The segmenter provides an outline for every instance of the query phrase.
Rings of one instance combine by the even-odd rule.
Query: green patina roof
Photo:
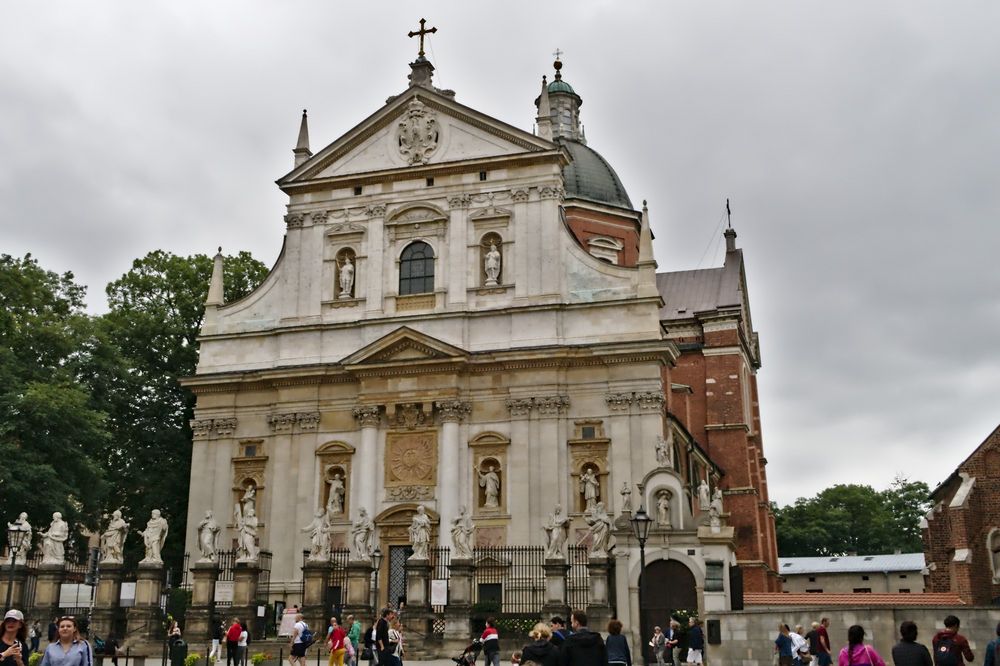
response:
[[[557,79],[550,83],[547,88],[549,94],[560,92],[565,93],[576,94],[571,85],[560,79]]]
[[[629,209],[633,207],[623,185],[614,170],[600,154],[582,143],[567,139],[558,139],[558,143],[566,148],[574,160],[563,169],[564,186],[566,191],[567,198],[579,198]]]

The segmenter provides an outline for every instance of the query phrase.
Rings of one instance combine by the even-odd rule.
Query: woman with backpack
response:
[[[848,645],[841,649],[838,658],[838,666],[885,666],[885,662],[874,648],[864,643],[865,630],[859,625],[853,625],[848,630]]]

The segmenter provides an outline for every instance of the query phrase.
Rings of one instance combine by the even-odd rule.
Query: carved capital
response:
[[[287,228],[297,228],[302,227],[304,220],[304,216],[299,213],[289,213],[284,216],[284,220]]]
[[[471,413],[471,403],[459,400],[445,400],[436,402],[436,405],[442,422],[460,422]]]
[[[194,439],[203,439],[208,437],[212,428],[212,419],[195,419],[190,421],[190,426],[193,432]]]
[[[520,188],[511,190],[511,197],[514,202],[524,202],[528,201],[529,197],[529,190],[525,188]]]
[[[361,427],[378,427],[380,420],[380,411],[378,406],[372,405],[356,406],[352,411],[354,418],[358,420]]]
[[[330,211],[322,210],[324,211],[313,211],[311,214],[311,220],[314,225],[322,224],[326,223],[329,217]]]
[[[386,212],[386,205],[382,204],[373,204],[368,206],[365,210],[365,215],[369,218],[373,218],[384,217]]]
[[[562,200],[566,194],[562,187],[543,187],[539,189],[539,194],[541,199],[557,199]]]
[[[227,437],[233,434],[237,425],[237,419],[234,417],[210,419],[197,419],[190,422],[194,438],[199,439],[219,437]]]
[[[569,397],[565,395],[558,395],[554,396],[550,396],[534,398],[534,405],[538,412],[543,415],[554,414],[558,414],[564,412],[569,406]]]
[[[451,197],[448,200],[449,209],[461,209],[468,208],[471,204],[471,196],[464,194]]]
[[[320,416],[319,412],[307,412],[305,413],[298,413],[296,416],[296,420],[298,427],[302,430],[315,430],[318,426],[320,420]]]
[[[270,414],[267,418],[267,422],[272,431],[277,432],[286,432],[291,430],[295,424],[296,420],[296,413],[283,413],[281,414]]]
[[[662,410],[665,400],[665,396],[660,392],[638,392],[634,394],[634,399],[639,409],[648,410]]]
[[[613,411],[627,411],[629,408],[633,400],[633,393],[611,393],[606,395],[606,401],[609,407]]]
[[[237,420],[234,416],[229,418],[214,419],[212,422],[212,426],[217,436],[224,437],[232,436],[237,426]]]
[[[523,416],[529,414],[533,406],[533,402],[531,398],[507,398],[506,404],[510,412],[511,416]]]

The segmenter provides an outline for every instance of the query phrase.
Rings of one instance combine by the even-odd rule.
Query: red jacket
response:
[[[238,642],[240,638],[242,631],[242,627],[237,623],[233,623],[226,633],[226,640],[232,642]]]
[[[937,651],[939,642],[944,638],[950,638],[953,643],[953,650],[956,654],[959,664],[963,663],[963,656],[965,661],[972,662],[974,657],[967,639],[963,636],[951,630],[946,629],[937,632],[932,640],[933,650]]]

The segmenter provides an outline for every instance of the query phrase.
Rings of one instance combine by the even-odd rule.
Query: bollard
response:
[[[283,662],[283,647],[281,647],[280,649],[279,647],[279,652],[277,664],[280,666]]]

